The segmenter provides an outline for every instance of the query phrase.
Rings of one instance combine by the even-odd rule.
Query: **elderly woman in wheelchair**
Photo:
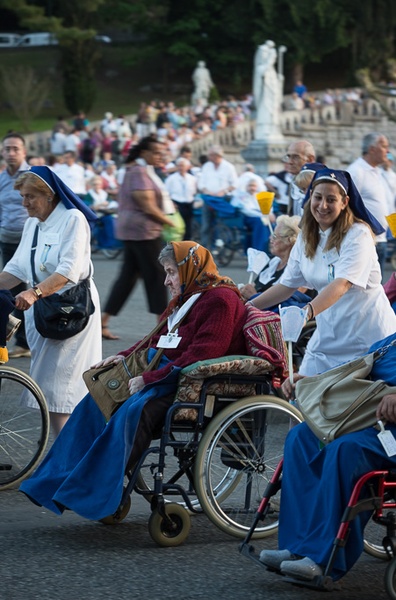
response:
[[[107,422],[90,394],[78,404],[67,425],[34,475],[22,484],[21,490],[34,502],[60,515],[66,507],[86,518],[100,520],[116,512],[123,492],[124,476],[141,454],[150,444],[153,434],[163,423],[167,410],[173,401],[180,369],[197,361],[230,355],[247,355],[243,329],[246,318],[246,309],[235,284],[228,278],[220,275],[209,251],[195,242],[186,241],[169,243],[158,257],[166,273],[165,283],[171,292],[171,299],[159,325],[143,346],[152,349],[151,355],[155,355],[158,348],[163,349],[161,360],[155,369],[145,371],[129,380],[129,397],[118,409]],[[106,367],[120,361],[134,352],[136,345],[99,363],[96,367]]]
[[[367,504],[357,511],[353,508],[347,519],[345,511],[361,477],[372,471],[385,471],[396,468],[396,440],[392,441],[395,453],[389,457],[379,438],[379,428],[375,426],[343,435],[324,446],[305,422],[290,430],[285,442],[279,522],[279,550],[262,550],[259,560],[271,570],[276,571],[312,587],[323,587],[324,575],[328,576],[335,582],[349,571],[362,552],[364,543],[363,532],[376,505]],[[396,340],[396,333],[371,346],[370,351],[387,347],[386,351],[374,364],[370,376],[373,381],[382,380],[392,386],[396,386],[396,346],[390,344]],[[390,392],[379,401],[375,417],[385,423],[390,436],[396,437],[396,394]],[[346,522],[350,529],[341,543],[334,542],[339,536],[340,522]],[[362,488],[364,498],[371,496],[365,482]],[[285,396],[290,395],[290,383],[285,388]],[[395,534],[394,524],[391,536]]]

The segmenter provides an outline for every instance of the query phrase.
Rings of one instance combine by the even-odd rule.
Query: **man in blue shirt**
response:
[[[29,169],[26,159],[26,149],[24,137],[17,133],[9,133],[2,139],[2,156],[6,163],[6,169],[0,173],[0,247],[2,256],[3,266],[11,259],[17,248],[22,235],[24,224],[28,216],[27,210],[22,205],[22,199],[19,191],[14,189],[15,182],[21,172]],[[15,310],[14,315],[23,321],[15,336],[16,345],[9,353],[10,358],[30,357],[30,352],[26,340],[23,318],[23,313]],[[22,284],[12,290],[15,295],[27,288]]]

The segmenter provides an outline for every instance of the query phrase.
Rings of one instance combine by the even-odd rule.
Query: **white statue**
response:
[[[255,139],[260,140],[277,139],[281,139],[282,135],[280,125],[280,115],[283,92],[283,83],[284,77],[282,73],[277,73],[275,66],[277,55],[277,51],[273,41],[268,40],[265,44],[258,46],[255,56],[254,64],[253,83],[253,93],[256,110],[256,122]],[[281,46],[280,51],[284,52],[285,48]]]
[[[194,92],[192,96],[192,104],[198,103],[205,106],[207,105],[211,88],[215,86],[214,85],[210,73],[204,61],[199,61],[196,68],[193,73],[192,78],[195,88]]]

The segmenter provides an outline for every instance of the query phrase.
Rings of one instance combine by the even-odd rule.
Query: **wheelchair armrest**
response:
[[[267,360],[252,356],[246,355],[231,355],[223,357],[198,361],[182,369],[180,373],[180,377],[185,376],[195,379],[204,379],[208,377],[225,373],[234,374],[260,375],[274,370],[274,366]]]
[[[174,402],[179,403],[205,403],[207,399],[213,400],[216,395],[237,398],[254,394],[256,384],[275,368],[269,361],[257,357],[242,355],[233,355],[196,362],[181,370],[179,378],[179,383]],[[177,420],[187,419],[196,420],[198,412],[194,409],[181,407],[177,415]]]

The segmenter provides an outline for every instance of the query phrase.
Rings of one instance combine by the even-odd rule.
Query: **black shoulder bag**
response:
[[[90,287],[90,275],[86,279],[61,294],[55,293],[48,296],[39,298],[34,305],[34,318],[36,328],[42,337],[59,340],[65,340],[81,332],[86,326],[90,316],[95,312],[95,307],[92,301]],[[31,252],[31,266],[33,281],[33,286],[38,284],[35,271],[34,262],[38,236],[38,227],[37,225],[33,238]]]

